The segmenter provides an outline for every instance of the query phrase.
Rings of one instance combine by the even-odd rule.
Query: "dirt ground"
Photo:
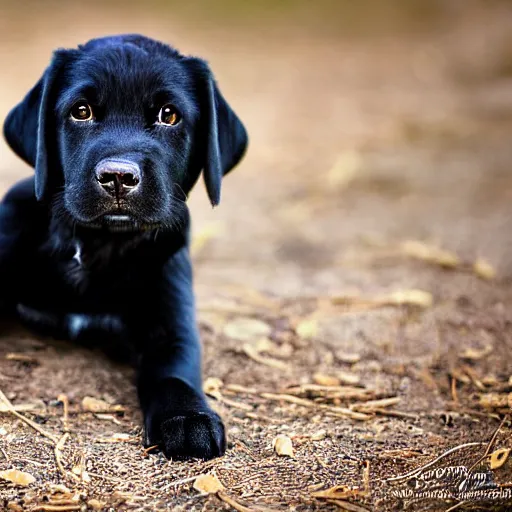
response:
[[[130,369],[61,341],[38,339],[14,325],[3,325],[0,341],[0,411],[0,470],[24,471],[36,479],[25,487],[0,475],[0,508],[13,511],[318,510],[447,510],[459,504],[458,510],[510,510],[512,499],[490,502],[445,478],[440,472],[431,486],[429,470],[450,466],[484,474],[489,489],[511,492],[510,423],[512,372],[512,6],[506,1],[420,1],[402,2],[301,2],[261,2],[258,8],[241,2],[140,3],[0,3],[0,119],[39,77],[54,47],[75,45],[99,34],[138,31],[174,44],[185,53],[203,55],[215,70],[221,89],[246,124],[252,141],[245,161],[224,181],[223,202],[212,211],[200,182],[190,197],[194,228],[195,282],[205,356],[204,373],[212,405],[225,418],[229,439],[228,454],[211,462],[175,462],[141,448],[141,421]],[[31,172],[2,142],[0,146],[0,186],[3,193],[16,179]],[[210,495],[194,488],[195,476],[212,473],[225,488]],[[272,442],[280,434],[292,440],[293,457],[277,454]],[[406,480],[385,481],[423,467],[446,451],[464,445]],[[88,397],[101,400],[95,413]],[[435,485],[446,493],[432,498]],[[31,419],[42,432],[28,425],[23,418]]]

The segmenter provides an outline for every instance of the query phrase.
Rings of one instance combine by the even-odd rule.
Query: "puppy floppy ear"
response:
[[[54,127],[53,110],[55,103],[54,93],[56,78],[66,59],[68,52],[61,50],[54,53],[53,59],[38,82],[27,94],[23,100],[10,111],[5,120],[3,128],[4,136],[9,146],[18,156],[35,169],[35,193],[38,200],[47,198],[49,191],[49,166],[56,165],[55,144],[56,133]],[[53,137],[52,143],[48,142]]]
[[[220,200],[221,185],[222,177],[234,168],[240,161],[245,154],[248,143],[248,137],[245,127],[224,98],[219,89],[211,71],[206,63],[199,59],[193,59],[200,70],[201,96],[201,116],[203,120],[202,134],[204,151],[205,155],[203,165],[203,177],[211,204],[215,206],[219,204]]]

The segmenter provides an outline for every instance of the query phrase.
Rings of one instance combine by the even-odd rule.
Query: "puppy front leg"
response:
[[[166,265],[157,302],[152,304],[157,313],[146,309],[148,314],[144,322],[152,324],[145,334],[140,332],[138,342],[138,376],[137,383],[139,398],[144,417],[144,446],[159,445],[168,458],[195,458],[210,459],[224,454],[226,443],[223,423],[218,415],[209,407],[202,389],[201,346],[195,316],[195,303],[192,286],[192,270],[187,248],[182,248]]]

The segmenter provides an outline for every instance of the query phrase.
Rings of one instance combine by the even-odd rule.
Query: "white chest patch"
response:
[[[77,241],[75,244],[75,254],[74,254],[72,259],[76,261],[80,266],[82,265],[81,252],[82,250],[80,245]]]

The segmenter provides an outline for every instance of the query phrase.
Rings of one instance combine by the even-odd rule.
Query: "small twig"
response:
[[[50,440],[54,443],[58,443],[58,438],[54,435],[46,431],[33,421],[21,414],[16,411],[11,403],[4,393],[0,389],[0,399],[7,407],[9,412],[14,415],[21,420],[45,437]]]
[[[67,505],[63,506],[59,505],[41,505],[32,509],[31,508],[32,512],[59,512],[78,511],[81,509],[81,505]]]
[[[328,411],[344,417],[348,417],[355,420],[359,420],[363,421],[371,419],[370,415],[353,411],[349,409],[336,406],[331,406],[323,404],[318,404],[309,400],[290,395],[285,394],[261,393],[261,397],[266,399],[278,401],[283,401],[300,405],[310,408],[316,408],[326,410]]]
[[[239,512],[253,512],[256,510],[260,511],[263,509],[255,509],[249,508],[239,503],[235,500],[223,492],[218,490],[217,494],[218,498]]]
[[[271,423],[281,424],[286,423],[286,420],[275,418],[270,417],[252,412],[248,412],[244,415],[250,419],[254,419],[264,421]]]
[[[468,504],[470,502],[463,501],[465,502],[460,502],[454,505],[447,509],[446,510],[445,512],[452,512],[461,507]]]
[[[456,379],[453,377],[451,377],[451,391],[452,399],[454,403],[458,404],[459,402],[457,394],[456,385]]]
[[[196,475],[194,476],[185,478],[171,482],[158,490],[160,491],[164,491],[170,489],[170,488],[185,484],[191,482],[195,481],[198,477],[200,475]]]
[[[65,477],[70,476],[76,481],[80,481],[80,478],[78,476],[71,472],[66,471],[62,463],[62,453],[61,451],[69,435],[67,431],[60,439],[55,446],[54,451],[55,458],[57,467],[61,473]]]
[[[0,446],[0,450],[4,457],[7,463],[10,463],[10,459],[8,455],[2,446],[1,448]]]
[[[490,440],[483,455],[468,469],[468,473],[469,473],[488,456],[489,453],[492,448],[497,437],[504,424],[508,417],[504,417],[499,426],[497,427]]]
[[[148,457],[149,453],[157,448],[158,448],[158,443],[157,445],[153,445],[148,447],[143,450],[143,457]]]
[[[404,411],[398,411],[379,408],[375,408],[370,411],[373,413],[383,416],[395,417],[399,418],[412,419],[416,420],[419,416],[417,414],[402,412]]]
[[[256,362],[267,366],[281,370],[285,370],[289,369],[289,365],[282,361],[273,358],[262,356],[252,345],[248,344],[244,344],[242,348],[243,353]]]
[[[62,420],[65,433],[69,430],[68,422],[69,418],[69,401],[68,397],[64,394],[60,394],[57,398],[58,401],[62,402],[63,406],[63,416]]]
[[[328,504],[329,503],[334,504],[346,511],[351,512],[370,512],[368,508],[363,507],[360,505],[344,500],[326,500]]]

